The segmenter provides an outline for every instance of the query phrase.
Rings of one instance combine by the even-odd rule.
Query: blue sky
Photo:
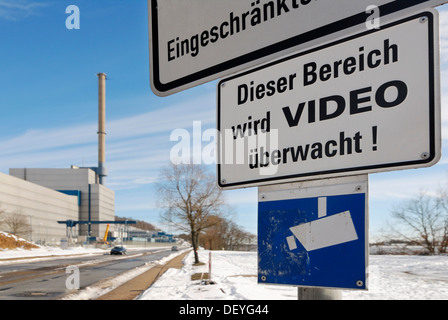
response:
[[[146,0],[125,1],[121,0],[0,0],[0,172],[8,173],[9,168],[67,168],[71,165],[97,166],[97,72],[108,73],[107,89],[106,160],[109,175],[105,184],[116,192],[116,215],[145,220],[160,226],[154,183],[158,180],[160,169],[170,162],[170,149],[177,143],[170,140],[171,131],[181,128],[192,132],[193,121],[201,121],[202,129],[214,128],[216,120],[216,81],[161,99],[151,92],[149,84],[148,21]],[[423,190],[434,192],[439,186],[448,184],[447,157],[443,153],[441,161],[431,168],[369,175],[370,200],[369,201],[371,238],[391,220],[390,213],[393,206]],[[227,200],[235,209],[234,221],[249,232],[257,233],[257,188],[224,192]],[[444,109],[448,102],[446,77],[448,57],[448,4],[438,8],[441,13],[442,81],[442,153],[446,148],[448,116]],[[80,30],[68,30],[64,24],[68,16],[65,12],[66,7],[73,4],[79,7],[81,15]]]

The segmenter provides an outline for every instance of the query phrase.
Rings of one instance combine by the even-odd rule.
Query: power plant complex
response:
[[[80,237],[81,239],[102,238],[106,231],[108,221],[112,223],[115,221],[115,192],[105,186],[107,171],[105,164],[105,146],[106,74],[98,73],[98,167],[93,167],[47,168],[14,168],[9,170],[9,175],[0,173],[0,211],[7,214],[21,215],[29,225],[29,240],[51,244],[59,244],[61,240],[71,236]],[[72,227],[78,226],[76,234],[68,235],[68,230],[72,231]],[[70,220],[75,223],[69,225]]]

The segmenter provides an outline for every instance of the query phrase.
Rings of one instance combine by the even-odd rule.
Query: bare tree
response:
[[[408,241],[412,241],[426,248],[430,254],[446,252],[447,248],[448,224],[448,201],[446,192],[440,191],[434,196],[421,192],[414,198],[406,201],[402,203],[391,212],[398,222],[398,225],[394,227],[394,231],[398,231],[400,226],[405,228],[398,233]]]
[[[0,206],[0,231],[2,226],[2,225],[4,221],[5,212]]]
[[[17,211],[13,213],[5,214],[5,215],[3,219],[3,223],[6,228],[8,232],[18,235],[22,236],[28,233],[29,231],[29,224],[25,215],[22,214],[18,211]]]
[[[227,248],[230,250],[244,250],[248,245],[252,244],[256,237],[256,236],[245,231],[240,228],[239,226],[232,222],[230,222],[229,227],[228,233],[226,238],[227,240]]]
[[[256,236],[243,230],[234,222],[230,219],[226,219],[214,216],[210,216],[209,219],[213,219],[217,222],[213,226],[201,233],[200,238],[201,245],[210,250],[246,250],[252,246],[255,242]]]
[[[217,186],[214,175],[207,173],[206,169],[201,165],[187,164],[172,164],[162,170],[162,176],[158,186],[159,202],[159,206],[166,209],[161,215],[162,221],[182,231],[187,232],[191,235],[191,240],[194,251],[195,263],[199,263],[197,250],[199,242],[199,234],[216,223],[217,219],[209,219],[211,215],[222,216],[225,208],[225,204],[221,190]]]
[[[210,223],[212,226],[203,231],[200,236],[200,242],[202,246],[207,249],[212,250],[221,249],[225,248],[225,239],[226,231],[228,227],[228,221],[220,217],[214,215],[207,218],[211,220]]]
[[[439,190],[438,204],[442,211],[443,212],[439,227],[440,229],[440,239],[439,252],[442,253],[446,253],[448,249],[448,189],[444,188]]]

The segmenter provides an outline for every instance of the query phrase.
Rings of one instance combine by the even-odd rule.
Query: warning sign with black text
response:
[[[440,103],[438,41],[438,13],[431,10],[373,30],[297,54],[222,80],[218,83],[218,128],[220,135],[219,147],[218,182],[222,188],[234,188],[343,175],[375,172],[429,166],[437,162],[440,157]]]

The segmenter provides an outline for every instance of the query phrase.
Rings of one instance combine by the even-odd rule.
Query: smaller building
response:
[[[149,242],[165,242],[163,243],[170,242],[175,242],[174,237],[174,236],[170,234],[166,234],[165,232],[157,230],[141,230],[136,229],[132,230],[129,230],[127,234],[127,240],[131,241],[142,241],[142,239],[144,239]]]

